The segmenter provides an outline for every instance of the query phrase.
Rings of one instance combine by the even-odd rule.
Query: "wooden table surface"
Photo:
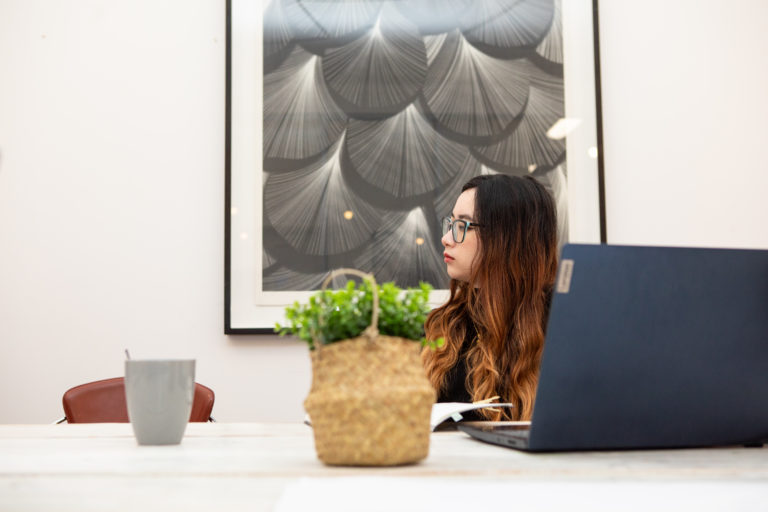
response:
[[[137,446],[129,424],[0,425],[0,512],[34,510],[281,510],[463,510],[480,507],[527,508],[537,510],[583,509],[588,510],[679,510],[693,505],[698,510],[768,510],[768,448],[724,448],[673,450],[529,454],[478,442],[459,432],[432,433],[429,458],[416,465],[385,468],[329,467],[315,457],[311,428],[300,424],[262,424],[190,423],[181,446]]]

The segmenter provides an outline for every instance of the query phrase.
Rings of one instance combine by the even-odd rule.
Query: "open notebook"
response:
[[[469,411],[487,408],[514,407],[514,404],[504,403],[476,403],[454,402],[443,402],[433,404],[432,408],[430,426],[433,431],[444,422],[449,421],[457,422],[463,419],[463,415]]]

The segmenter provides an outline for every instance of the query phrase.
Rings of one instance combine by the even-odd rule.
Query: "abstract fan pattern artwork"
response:
[[[394,281],[400,286],[415,286],[421,281],[446,289],[448,281],[443,262],[439,219],[450,212],[464,182],[478,174],[533,175],[552,191],[558,206],[560,241],[567,240],[567,196],[565,140],[548,138],[546,133],[564,114],[563,57],[560,0],[271,0],[264,13],[263,140],[263,231],[262,279],[264,291],[316,290],[331,269],[349,266],[373,273],[379,281]]]

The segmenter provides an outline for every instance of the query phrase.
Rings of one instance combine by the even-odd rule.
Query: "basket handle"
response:
[[[346,268],[341,268],[333,271],[328,275],[322,284],[321,291],[324,292],[332,279],[340,275],[347,274],[351,274],[363,279],[367,279],[372,285],[373,302],[372,309],[372,317],[371,324],[363,331],[362,335],[368,338],[372,342],[375,340],[379,333],[378,329],[379,303],[377,284],[372,273],[365,273],[356,269]],[[316,349],[319,350],[322,343],[317,343]]]

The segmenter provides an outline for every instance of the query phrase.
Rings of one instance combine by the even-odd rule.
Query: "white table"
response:
[[[417,465],[387,468],[326,467],[315,457],[311,428],[300,424],[194,424],[189,425],[182,445],[158,447],[137,446],[129,424],[0,425],[0,511],[53,510],[62,511],[235,510],[420,510],[482,509],[491,510],[683,510],[768,510],[768,448],[729,448],[682,450],[528,454],[477,442],[460,432],[441,432],[432,434],[429,458]]]

